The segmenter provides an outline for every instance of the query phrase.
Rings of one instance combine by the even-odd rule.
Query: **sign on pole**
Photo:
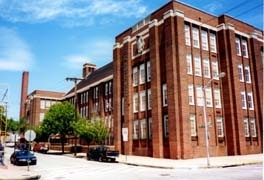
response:
[[[25,139],[30,142],[34,140],[36,138],[36,134],[35,131],[31,130],[27,130],[25,133]]]
[[[128,128],[122,128],[122,131],[123,141],[126,142],[128,141]]]

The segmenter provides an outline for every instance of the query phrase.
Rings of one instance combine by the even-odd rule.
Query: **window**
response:
[[[137,86],[138,84],[138,72],[137,67],[134,67],[133,70],[133,86]]]
[[[245,75],[245,82],[247,83],[251,83],[251,80],[250,69],[248,65],[245,65],[244,69]]]
[[[220,89],[216,88],[215,90],[214,88],[214,96],[215,108],[221,108],[221,100]]]
[[[203,59],[203,76],[209,78],[210,78],[210,66],[209,59],[207,58],[205,59]]]
[[[202,76],[201,69],[201,60],[199,56],[195,56],[194,59],[195,71],[195,75],[198,76]]]
[[[212,73],[213,79],[219,80],[218,74],[219,76],[218,66],[218,62],[217,61],[213,61],[212,64]]]
[[[95,102],[94,107],[94,111],[97,112],[99,111],[99,106],[98,102]]]
[[[134,120],[133,123],[133,139],[138,139],[139,127],[138,128],[139,124],[138,126],[138,120]]]
[[[252,92],[248,92],[250,93],[247,93],[248,105],[248,109],[250,110],[254,110],[254,105],[253,96]]]
[[[105,83],[105,94],[107,97],[108,93],[108,83]]]
[[[244,82],[243,68],[243,65],[241,64],[239,64],[238,67],[239,78],[240,82]]]
[[[249,131],[249,127],[248,118],[244,118],[244,129],[245,137],[249,137],[250,136]]]
[[[164,137],[168,137],[169,133],[168,126],[168,115],[164,115],[164,119],[163,117],[164,123]]]
[[[247,41],[246,40],[242,40],[242,53],[244,57],[248,58],[248,54]]]
[[[202,31],[201,35],[202,33],[202,49],[208,51],[208,35],[207,31],[203,30]]]
[[[218,137],[224,137],[223,125],[223,121],[222,117],[216,117],[217,129],[217,133]]]
[[[121,109],[122,117],[124,114],[124,97],[122,97],[121,104],[122,102]]]
[[[95,87],[94,90],[94,99],[97,99],[98,97],[98,87]]]
[[[45,116],[45,113],[40,113],[40,117],[39,122],[42,122]]]
[[[138,93],[135,93],[133,97],[133,107],[134,113],[138,112]]]
[[[198,48],[200,47],[199,40],[199,32],[198,28],[193,27],[192,29],[193,43],[193,47]]]
[[[194,89],[193,84],[189,84],[188,87],[188,93],[189,101],[189,105],[194,105],[195,104],[194,99]]]
[[[215,52],[217,52],[216,43],[216,35],[214,33],[210,33],[210,48],[211,52],[217,53]]]
[[[207,87],[205,90],[206,96],[206,106],[208,107],[212,107],[213,106],[212,101],[212,91],[211,87]]]
[[[150,82],[151,80],[151,70],[150,61],[148,61],[147,64],[147,82]]]
[[[88,94],[89,95],[87,91],[86,93],[86,102],[88,102],[88,98],[89,100],[88,96],[89,98]]]
[[[191,132],[191,136],[197,136],[196,127],[196,118],[194,114],[191,114],[190,117],[190,124]]]
[[[192,59],[191,54],[187,54],[186,56],[187,66],[187,74],[193,75],[192,74]]]
[[[152,139],[152,118],[149,118],[149,120],[148,124],[149,122],[148,126],[149,130],[148,128],[149,138],[150,139]]]
[[[140,94],[140,111],[145,111],[146,109],[146,92],[145,91],[141,91]]]
[[[250,132],[252,137],[257,137],[256,126],[255,120],[256,119],[252,118],[250,120]]]
[[[242,109],[247,109],[246,99],[246,95],[244,91],[243,92],[242,90],[241,95]]]
[[[151,89],[148,89],[148,110],[151,110],[152,108],[152,104],[151,93]]]
[[[162,89],[163,95],[162,93],[163,97],[163,107],[167,106],[168,105],[167,102],[167,85],[165,84],[163,84]]]
[[[241,52],[240,43],[240,39],[239,38],[235,38],[236,48],[236,54],[239,56],[241,56]]]
[[[141,84],[145,83],[145,65],[143,64],[141,64],[139,70],[140,68],[140,72],[138,73],[140,73],[140,77],[139,82]]]
[[[146,119],[142,119],[140,122],[141,134],[141,139],[146,139],[147,137],[147,128]]]
[[[105,99],[105,112],[108,112],[108,101],[109,100]]]
[[[45,109],[45,100],[41,100],[40,103],[40,109]]]
[[[197,86],[199,87],[196,87],[196,98],[197,106],[203,106],[204,102],[203,95],[203,90],[201,86]]]
[[[46,109],[50,108],[51,104],[51,101],[47,100],[46,99],[46,103],[45,106],[46,104]]]
[[[112,82],[110,80],[109,85],[109,94],[112,94]]]
[[[189,46],[191,45],[190,32],[190,26],[189,25],[185,25],[185,43],[188,47]]]

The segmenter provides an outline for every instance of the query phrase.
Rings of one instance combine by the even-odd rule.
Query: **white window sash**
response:
[[[163,119],[164,121],[164,137],[168,137],[169,133],[168,124],[168,115],[164,115]]]
[[[188,87],[188,96],[189,100],[187,101],[189,101],[189,105],[195,105],[194,98],[194,88],[192,84],[189,84]]]
[[[137,67],[134,67],[133,70],[133,86],[137,86],[138,84],[138,72]]]
[[[245,137],[249,137],[250,135],[249,129],[249,125],[248,118],[244,118],[244,129]]]
[[[217,133],[218,137],[224,137],[223,125],[223,121],[222,117],[217,117],[216,121],[217,123]]]
[[[152,108],[152,102],[151,89],[148,89],[148,110],[151,110]]]
[[[202,30],[201,32],[202,36],[202,49],[208,51],[208,33],[206,31]]]
[[[209,59],[203,59],[203,73],[204,77],[209,78],[211,77],[210,70],[210,66]]]
[[[247,109],[247,104],[246,101],[247,103],[246,98],[246,94],[243,90],[241,93],[241,95],[242,109]]]
[[[215,104],[215,108],[221,108],[221,98],[220,89],[214,89],[214,96]]]
[[[189,25],[185,25],[185,44],[188,46],[192,45],[191,44],[190,31],[190,26]]]
[[[250,92],[248,94],[247,92],[248,99],[247,97],[248,101],[248,109],[250,110],[254,110],[254,105],[253,94],[254,93]]]
[[[243,56],[247,58],[248,58],[248,54],[247,41],[246,40],[242,40],[242,48]]]
[[[256,124],[255,119],[251,118],[253,119],[250,119],[250,132],[252,137],[257,137]]]
[[[141,91],[140,94],[140,111],[145,111],[146,109],[146,92],[145,91]]]
[[[187,66],[187,74],[193,75],[191,74],[193,74],[192,69],[192,58],[191,54],[187,54],[186,56]]]
[[[138,93],[135,93],[133,97],[133,111],[134,113],[138,112]]]
[[[140,66],[140,72],[139,70],[140,76],[140,80],[139,78],[140,82],[138,83],[142,84],[145,83],[145,66],[146,65],[142,64]]]
[[[201,86],[197,86],[199,87],[196,87],[196,102],[197,106],[203,106],[204,105],[203,90]]]
[[[212,91],[211,87],[207,87],[205,90],[206,94],[206,106],[208,107],[212,107],[213,106],[212,99]]]
[[[216,42],[216,35],[214,33],[210,33],[210,48],[211,52],[217,53]]]
[[[219,80],[219,76],[218,78],[219,73],[218,66],[218,62],[217,61],[213,61],[212,64],[212,73],[213,79],[218,80]]]
[[[167,84],[163,84],[162,89],[163,95],[162,93],[163,97],[163,107],[167,106],[168,105],[167,102]]]
[[[189,121],[190,119],[191,136],[197,136],[196,125],[196,119],[195,115],[193,115],[191,114],[189,118],[190,118]]]
[[[239,78],[240,82],[244,82],[244,76],[243,69],[243,65],[241,64],[239,64],[238,67]]]
[[[150,61],[148,61],[147,64],[147,82],[150,82],[151,80],[151,70]]]
[[[199,29],[194,27],[192,28],[193,42],[193,47],[198,48],[200,48],[199,35]]]
[[[251,83],[251,80],[250,69],[248,65],[245,65],[245,79],[246,83]]]
[[[201,65],[201,58],[198,56],[197,56],[195,57],[194,58],[195,72],[194,72],[196,76],[202,76]]]
[[[239,56],[241,56],[241,50],[240,43],[240,39],[238,38],[235,39],[236,47],[236,54]]]

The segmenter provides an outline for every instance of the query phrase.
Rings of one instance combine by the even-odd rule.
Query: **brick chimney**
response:
[[[22,75],[22,79],[21,94],[20,109],[20,116],[18,117],[22,118],[25,117],[25,105],[28,92],[28,84],[29,72],[24,71]]]
[[[85,78],[90,75],[90,74],[96,70],[96,65],[87,63],[86,62],[83,66],[83,78]]]

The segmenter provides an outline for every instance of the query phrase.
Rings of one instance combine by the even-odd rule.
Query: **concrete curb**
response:
[[[0,175],[0,180],[37,180],[41,178],[41,175],[31,175],[33,176],[27,175],[22,175],[22,177],[17,177],[13,178],[15,177],[10,178],[6,177],[1,177]]]

